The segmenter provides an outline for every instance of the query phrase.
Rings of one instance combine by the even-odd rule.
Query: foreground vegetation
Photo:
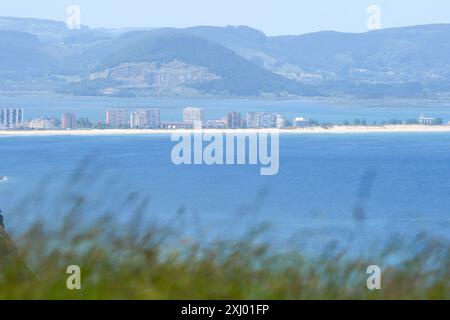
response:
[[[5,226],[14,242],[10,241],[5,231],[0,226],[0,299],[450,299],[450,249],[449,244],[422,237],[409,245],[395,239],[375,256],[365,257],[350,256],[348,251],[333,246],[313,256],[307,255],[298,250],[291,251],[276,249],[263,242],[264,228],[250,230],[238,240],[233,236],[233,240],[203,238],[179,233],[180,228],[176,226],[179,216],[163,223],[150,222],[145,219],[148,208],[148,199],[132,194],[126,196],[125,204],[121,214],[111,214],[110,210],[95,208],[88,196],[79,195],[77,191],[63,189],[55,198],[66,207],[61,219],[55,217],[62,207],[44,195],[42,189],[33,195],[25,195],[26,199],[37,199],[37,205],[50,212],[51,220],[46,222],[40,218],[24,226],[24,214],[14,215],[22,228]],[[378,264],[382,269],[381,290],[368,290],[366,285],[368,265]],[[67,290],[66,282],[70,275],[66,273],[68,265],[78,265],[81,269],[81,290]],[[29,212],[31,201],[19,201],[16,212]],[[54,205],[45,207],[42,198],[50,201]],[[93,210],[101,215],[93,217]],[[130,218],[122,221],[117,216]],[[78,182],[72,179],[72,186]],[[84,219],[89,213],[90,219]]]
[[[269,247],[255,242],[251,236],[238,242],[217,242],[204,246],[200,244],[186,241],[175,242],[165,236],[163,230],[153,229],[136,237],[131,229],[120,233],[103,218],[93,227],[75,233],[68,228],[53,232],[44,231],[41,226],[36,225],[18,239],[19,250],[31,271],[25,271],[16,264],[13,270],[3,268],[0,283],[0,299],[7,299],[308,299],[450,299],[449,249],[437,246],[427,245],[413,257],[398,266],[389,267],[383,270],[381,290],[370,291],[366,287],[368,261],[350,261],[339,254],[324,255],[309,261],[297,252],[273,253]],[[82,289],[70,291],[66,287],[66,267],[74,264],[79,265],[82,271]]]

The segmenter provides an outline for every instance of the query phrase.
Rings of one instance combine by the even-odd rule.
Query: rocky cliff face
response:
[[[190,65],[177,60],[173,60],[167,63],[150,63],[146,62],[136,63],[123,63],[110,69],[99,72],[93,73],[89,75],[89,80],[109,79],[122,82],[120,88],[135,88],[170,89],[177,90],[189,84],[200,83],[221,79],[220,77],[208,71],[207,68]]]

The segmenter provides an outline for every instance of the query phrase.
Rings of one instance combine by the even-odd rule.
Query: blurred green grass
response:
[[[148,211],[148,199],[131,193],[125,196],[125,202],[120,215],[128,217],[127,222],[120,221],[109,209],[101,210],[91,203],[88,189],[81,195],[77,189],[66,188],[56,197],[60,204],[52,200],[52,206],[63,218],[49,227],[45,222],[38,220],[21,230],[13,230],[11,235],[17,248],[10,250],[7,240],[0,238],[0,299],[450,299],[450,244],[422,237],[408,247],[396,238],[375,257],[367,258],[350,257],[342,250],[325,251],[312,257],[299,251],[280,251],[262,241],[260,236],[264,234],[264,227],[248,230],[247,234],[238,238],[201,241],[202,237],[194,238],[179,234],[170,227],[143,223],[142,218]],[[15,216],[24,221],[29,204],[35,197],[43,208],[42,202],[49,199],[41,189],[25,196],[17,206]],[[381,265],[382,271],[381,290],[368,290],[366,286],[366,268],[373,264]],[[82,290],[68,290],[66,286],[66,268],[70,265],[77,265],[81,268]],[[412,252],[399,263],[390,263],[391,258],[406,252]]]
[[[33,276],[24,276],[19,267],[0,276],[0,299],[7,299],[449,299],[449,250],[430,246],[397,266],[384,269],[382,276],[382,290],[369,291],[366,287],[366,269],[370,262],[362,260],[349,260],[340,255],[326,256],[314,259],[307,259],[297,252],[278,253],[263,244],[254,243],[250,240],[216,242],[206,246],[183,240],[165,245],[156,229],[138,236],[110,232],[114,227],[103,219],[89,228],[76,232],[66,229],[50,232],[44,230],[42,226],[36,225],[17,239],[18,250],[33,272]],[[82,273],[82,290],[69,291],[66,287],[66,267],[73,264],[80,266]]]

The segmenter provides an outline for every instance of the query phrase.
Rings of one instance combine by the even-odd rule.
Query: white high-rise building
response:
[[[130,115],[128,110],[127,109],[115,108],[111,108],[113,109],[108,109],[106,112],[106,124],[109,126],[113,126],[120,127],[129,126],[130,122]]]
[[[281,114],[276,114],[276,127],[279,128],[284,128],[286,126],[286,122],[285,115],[280,113]]]
[[[130,126],[133,128],[143,128],[146,126],[147,120],[147,116],[145,111],[135,111],[130,114]]]
[[[14,128],[23,127],[24,123],[24,113],[23,108],[3,108],[1,109],[0,110],[0,127],[3,128]]]
[[[160,115],[160,110],[158,109],[143,109],[142,112],[143,110],[146,114],[146,127],[151,128],[160,128],[161,124]]]
[[[258,128],[258,113],[256,112],[249,112],[248,114],[247,112],[246,123],[246,127],[249,128]]]
[[[261,128],[271,128],[275,127],[275,122],[276,120],[274,114],[270,113],[259,113],[258,116],[258,127]]]
[[[139,109],[135,111],[130,113],[130,126],[133,128],[160,128],[161,124],[160,119],[160,109]]]
[[[251,112],[247,114],[247,128],[281,128],[285,127],[285,118],[284,114],[280,113],[260,112]]]
[[[187,124],[191,125],[195,128],[201,129],[203,125],[204,121],[204,113],[202,109],[200,108],[188,107],[183,109],[183,122]]]

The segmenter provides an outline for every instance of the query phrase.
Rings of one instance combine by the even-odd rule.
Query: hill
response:
[[[17,71],[18,79],[6,79],[21,82],[23,88],[36,82],[36,69],[40,72],[39,81],[45,80],[53,90],[84,95],[112,94],[117,95],[154,95],[259,96],[286,97],[302,95],[333,96],[346,96],[376,98],[396,97],[445,98],[450,97],[450,45],[447,40],[450,36],[450,25],[442,24],[379,30],[356,34],[327,31],[307,34],[270,37],[259,31],[245,26],[229,27],[212,27],[204,26],[181,29],[169,28],[133,31],[83,28],[77,31],[66,30],[64,23],[33,19],[0,18],[0,27],[9,29],[0,33],[1,59],[0,64],[4,80],[9,71]]]

